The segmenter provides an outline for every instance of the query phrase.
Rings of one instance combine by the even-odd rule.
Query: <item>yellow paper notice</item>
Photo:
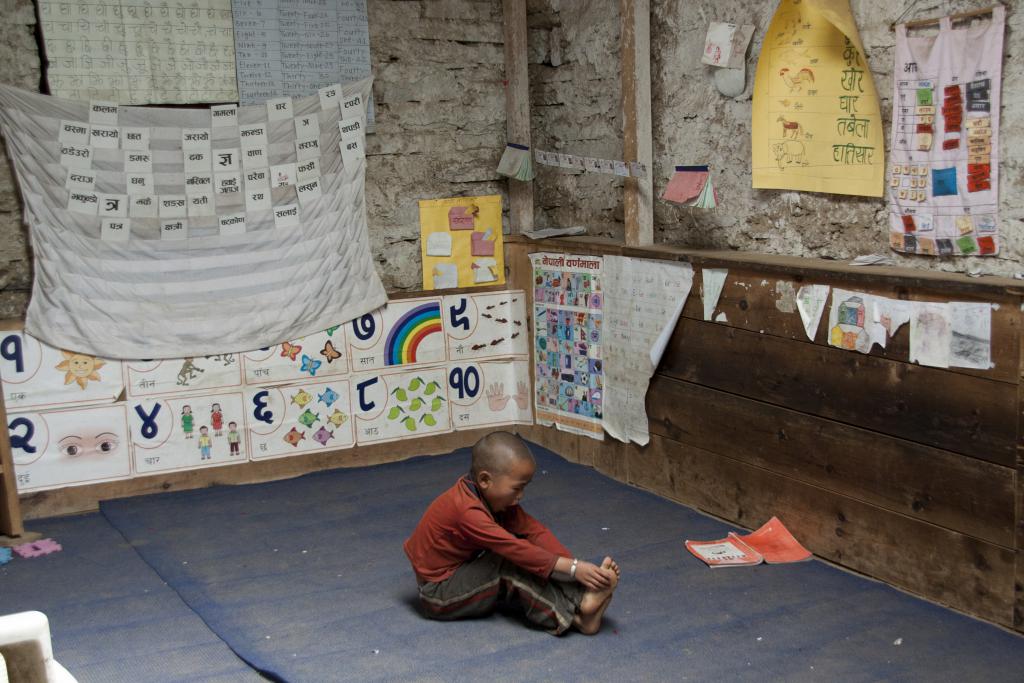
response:
[[[421,247],[424,289],[428,290],[505,284],[503,249],[501,195],[466,197],[420,201]]]
[[[881,197],[884,190],[884,143],[878,96],[849,5],[849,0],[781,0],[767,31],[755,76],[752,121],[753,187]]]

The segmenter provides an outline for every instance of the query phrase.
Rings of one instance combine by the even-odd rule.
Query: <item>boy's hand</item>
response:
[[[575,575],[576,580],[585,587],[591,590],[598,591],[605,590],[613,586],[616,576],[611,570],[606,570],[590,562],[582,561],[578,563]]]

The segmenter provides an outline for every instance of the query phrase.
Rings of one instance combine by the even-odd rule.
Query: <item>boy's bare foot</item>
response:
[[[605,557],[600,566],[604,569],[610,569],[615,573],[610,588],[599,591],[587,590],[581,601],[579,612],[574,619],[574,624],[580,632],[589,635],[595,634],[599,631],[604,613],[610,603],[614,591],[617,585],[620,572],[616,563],[609,557]]]

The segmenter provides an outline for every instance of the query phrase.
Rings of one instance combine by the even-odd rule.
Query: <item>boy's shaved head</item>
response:
[[[522,460],[535,464],[534,458],[523,440],[516,435],[503,431],[498,431],[487,435],[480,439],[472,448],[471,476],[476,479],[480,472],[486,471],[494,475],[506,473],[514,462]]]

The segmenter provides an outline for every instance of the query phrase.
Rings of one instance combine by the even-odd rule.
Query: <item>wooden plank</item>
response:
[[[653,244],[653,184],[651,179],[653,155],[652,147],[650,51],[650,0],[620,0],[620,20],[621,84],[624,140],[623,149],[625,161],[637,161],[645,165],[647,172],[644,177],[625,177],[624,192],[625,244],[637,246]]]
[[[642,258],[688,261],[698,267],[748,268],[782,276],[801,276],[813,282],[815,278],[827,277],[837,282],[846,282],[848,290],[864,286],[903,286],[910,291],[938,289],[952,295],[973,295],[981,298],[1010,296],[1024,296],[1024,282],[1010,278],[989,276],[973,278],[963,274],[924,269],[875,266],[859,267],[831,260],[750,252],[689,249],[661,244],[638,247],[626,246],[606,238],[594,237],[569,237],[534,240],[521,236],[509,236],[510,241],[530,244],[533,251],[546,251],[572,253],[607,253]]]
[[[1016,552],[1014,581],[1013,628],[1024,633],[1024,380],[1018,385],[1016,409],[1017,409],[1017,434],[1015,496],[1015,548]],[[1024,344],[1021,344],[1021,352],[1019,369],[1020,377],[1024,379]],[[1023,304],[1012,306],[1024,320]]]
[[[646,399],[652,433],[761,468],[851,498],[1009,548],[1014,546],[1014,516],[1015,490],[1013,469],[750,399],[656,375]]]
[[[671,339],[658,371],[668,376],[914,441],[1011,467],[1016,463],[1016,388],[1009,384],[817,345],[805,344],[683,317]]]
[[[647,449],[630,448],[628,464],[629,482],[749,528],[755,528],[774,515],[778,515],[801,542],[819,556],[962,611],[1008,626],[1011,622],[1014,558],[1013,551],[828,491],[771,472],[656,435]]]
[[[16,486],[15,472],[8,430],[6,426],[8,422],[2,392],[0,392],[0,417],[3,427],[0,431],[0,535],[11,537],[18,537],[24,534],[23,518]]]
[[[803,284],[824,284],[845,289],[848,283],[825,278],[811,280],[798,276],[780,276],[749,268],[730,269],[716,311],[725,314],[727,326],[808,342],[799,313],[795,309],[795,294]],[[998,299],[972,296],[955,296],[957,301],[977,301],[1000,304],[992,313],[992,359],[996,367],[989,370],[975,370],[964,368],[948,368],[952,372],[1017,383],[1019,307],[1015,303],[1016,299],[1004,295]],[[858,287],[856,291],[882,296],[892,299],[947,302],[951,300],[950,294],[932,289],[910,291],[905,287],[871,285]],[[872,348],[871,355],[909,362],[909,325],[903,325],[884,349],[876,345]],[[703,320],[702,291],[702,278],[699,269],[695,272],[694,286],[683,312],[683,316]],[[828,319],[832,296],[830,292],[829,300],[818,328],[815,343],[828,345]]]
[[[196,469],[141,477],[120,481],[50,490],[26,494],[21,497],[22,508],[26,518],[38,518],[96,510],[100,501],[145,494],[184,490],[219,485],[236,485],[279,480],[328,469],[366,466],[398,461],[421,455],[444,454],[456,449],[470,446],[492,430],[488,428],[463,431],[385,443],[359,446],[352,449],[299,455],[245,463],[232,466]]]
[[[507,141],[531,147],[529,95],[526,0],[503,0],[503,18],[506,95]],[[509,178],[508,183],[510,228],[512,234],[533,229],[534,221],[533,183],[520,181]]]

